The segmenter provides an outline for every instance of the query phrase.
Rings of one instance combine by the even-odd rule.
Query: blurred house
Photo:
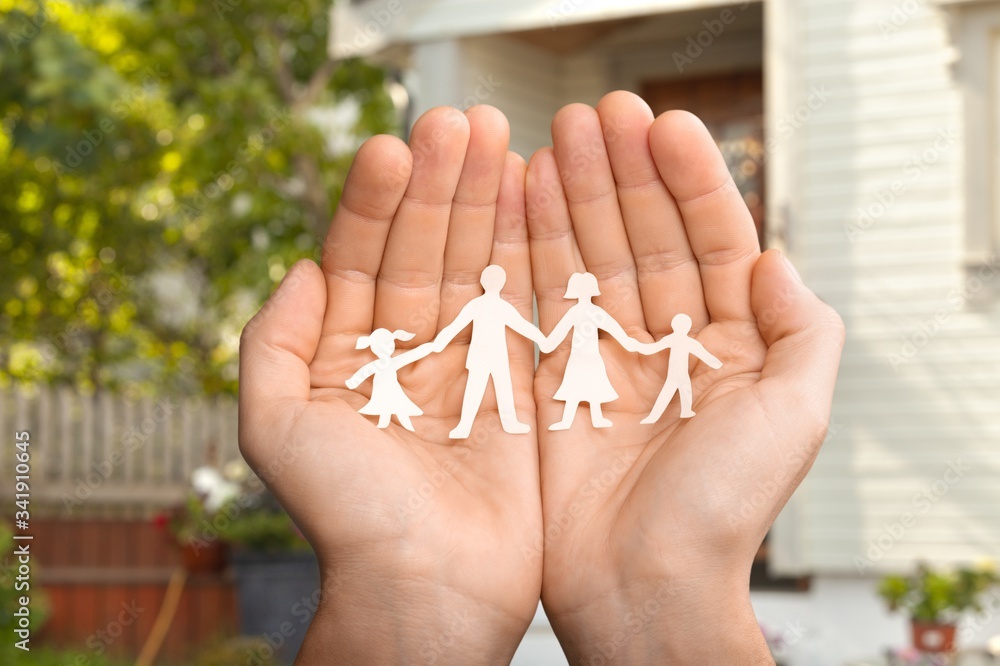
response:
[[[903,618],[887,615],[873,594],[873,577],[886,570],[909,569],[919,557],[940,563],[1000,556],[1000,231],[1000,150],[1000,2],[963,0],[774,0],[733,4],[709,0],[373,0],[336,3],[330,49],[335,57],[373,57],[398,72],[411,121],[430,106],[487,103],[500,107],[512,122],[512,148],[526,156],[549,141],[549,122],[558,108],[569,102],[595,103],[607,91],[624,88],[643,95],[656,112],[681,107],[701,115],[719,142],[767,245],[788,251],[809,284],[845,317],[848,338],[828,441],[810,476],[777,522],[762,553],[769,577],[808,577],[805,591],[753,593],[761,621],[788,634],[792,664],[838,664],[907,643]],[[518,656],[517,664],[551,664],[558,651],[540,616]],[[965,645],[981,644],[1000,629],[996,618],[962,627]]]

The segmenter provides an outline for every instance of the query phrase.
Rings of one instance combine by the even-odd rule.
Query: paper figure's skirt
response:
[[[568,402],[587,402],[593,404],[600,404],[616,400],[619,396],[607,376],[602,362],[599,367],[593,366],[588,367],[570,362],[567,367],[563,382],[554,396],[556,400]]]
[[[359,413],[367,415],[380,416],[384,414],[411,416],[418,416],[423,414],[423,410],[410,400],[400,389],[399,394],[390,399],[390,397],[384,393],[380,395],[373,395],[372,399],[363,407],[359,409]]]

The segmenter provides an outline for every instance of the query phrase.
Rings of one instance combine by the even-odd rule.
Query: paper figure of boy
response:
[[[490,379],[492,378],[502,427],[509,434],[522,434],[530,432],[530,426],[517,420],[506,337],[507,328],[539,344],[544,340],[543,334],[520,314],[515,307],[501,298],[501,291],[506,281],[506,272],[499,265],[489,265],[483,270],[480,281],[485,293],[466,304],[452,323],[442,329],[432,343],[435,352],[439,352],[471,323],[472,329],[466,365],[468,377],[459,424],[449,433],[451,439],[463,439],[468,437]]]
[[[692,409],[692,390],[689,369],[689,357],[693,355],[714,369],[722,368],[722,362],[711,354],[696,340],[688,336],[692,325],[692,319],[687,314],[676,314],[671,321],[672,332],[655,343],[640,345],[639,352],[649,355],[670,348],[666,381],[656,400],[650,414],[640,422],[646,424],[653,424],[661,417],[675,394],[679,392],[681,405],[680,418],[690,418],[696,414]]]
[[[348,388],[355,389],[369,376],[374,376],[371,397],[368,403],[358,411],[362,414],[379,416],[378,428],[386,428],[390,424],[392,416],[396,417],[400,424],[409,431],[414,431],[410,417],[423,414],[422,410],[405,394],[397,378],[397,370],[426,356],[433,351],[432,345],[427,343],[394,357],[395,340],[407,341],[413,338],[415,334],[400,330],[392,332],[383,328],[375,330],[370,336],[361,336],[356,344],[357,349],[371,348],[378,358],[359,369],[346,383]]]
[[[589,403],[591,422],[595,428],[610,427],[613,423],[602,414],[602,405],[619,397],[610,381],[599,347],[599,330],[605,330],[626,349],[633,352],[639,351],[641,342],[629,337],[619,323],[605,310],[592,302],[592,298],[600,294],[597,278],[592,273],[574,273],[569,280],[564,298],[577,299],[577,303],[570,308],[543,342],[539,344],[540,352],[549,353],[573,330],[570,352],[561,385],[553,397],[565,403],[562,419],[548,428],[553,431],[564,430],[571,427],[580,403],[585,402]]]

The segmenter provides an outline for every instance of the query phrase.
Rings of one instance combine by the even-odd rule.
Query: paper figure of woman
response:
[[[580,402],[589,403],[592,425],[597,428],[609,427],[613,423],[602,414],[602,404],[617,399],[618,395],[610,381],[599,347],[599,330],[605,330],[627,350],[638,351],[639,342],[629,337],[617,321],[605,310],[592,302],[592,298],[600,294],[596,277],[589,273],[574,273],[569,280],[564,298],[577,299],[577,303],[571,307],[540,346],[542,352],[551,352],[573,330],[570,353],[562,382],[553,399],[565,402],[563,417],[559,422],[550,426],[548,430],[564,430],[571,427]]]

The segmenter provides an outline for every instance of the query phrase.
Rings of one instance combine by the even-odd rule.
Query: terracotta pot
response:
[[[187,543],[179,544],[182,564],[189,573],[218,573],[225,567],[227,558],[227,549],[225,543],[216,540],[209,542],[202,542],[197,544]]]
[[[952,624],[942,624],[931,622],[912,620],[912,632],[913,644],[916,649],[925,652],[947,653],[955,651],[956,626]]]

